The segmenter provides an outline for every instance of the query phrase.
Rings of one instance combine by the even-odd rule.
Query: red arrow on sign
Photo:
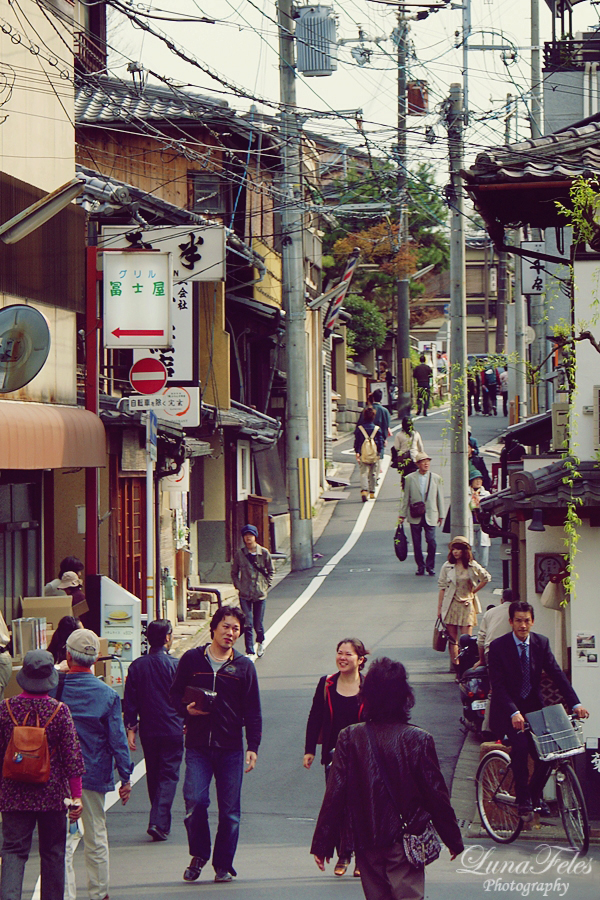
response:
[[[160,360],[153,357],[146,357],[135,362],[130,371],[130,382],[133,388],[140,393],[145,394],[154,394],[159,392],[165,386],[167,379],[167,371],[165,366]]]
[[[153,337],[157,336],[160,337],[164,336],[164,330],[126,330],[118,328],[111,333],[118,338],[128,336],[149,336]]]

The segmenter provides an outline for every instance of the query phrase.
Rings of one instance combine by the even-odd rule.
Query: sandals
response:
[[[358,865],[355,865],[354,871],[353,873],[353,877],[360,878],[360,871]]]
[[[334,870],[334,875],[340,877],[346,873],[350,860],[338,858]]]

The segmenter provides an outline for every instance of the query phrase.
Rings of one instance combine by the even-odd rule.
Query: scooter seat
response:
[[[476,677],[488,677],[488,670],[486,665],[470,668],[461,675],[461,680],[464,679]]]

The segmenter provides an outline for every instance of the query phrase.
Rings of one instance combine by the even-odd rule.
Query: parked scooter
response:
[[[464,727],[478,735],[481,734],[485,713],[487,699],[489,692],[489,682],[487,666],[479,666],[472,668],[479,656],[476,636],[466,635],[460,635],[458,660],[459,668],[459,687],[463,710],[463,715],[460,720]]]

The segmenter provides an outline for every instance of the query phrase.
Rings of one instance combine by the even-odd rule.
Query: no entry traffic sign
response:
[[[163,389],[167,380],[167,371],[165,366],[158,358],[152,357],[145,357],[135,362],[130,371],[130,382],[133,388],[140,393],[145,394],[155,394]]]

